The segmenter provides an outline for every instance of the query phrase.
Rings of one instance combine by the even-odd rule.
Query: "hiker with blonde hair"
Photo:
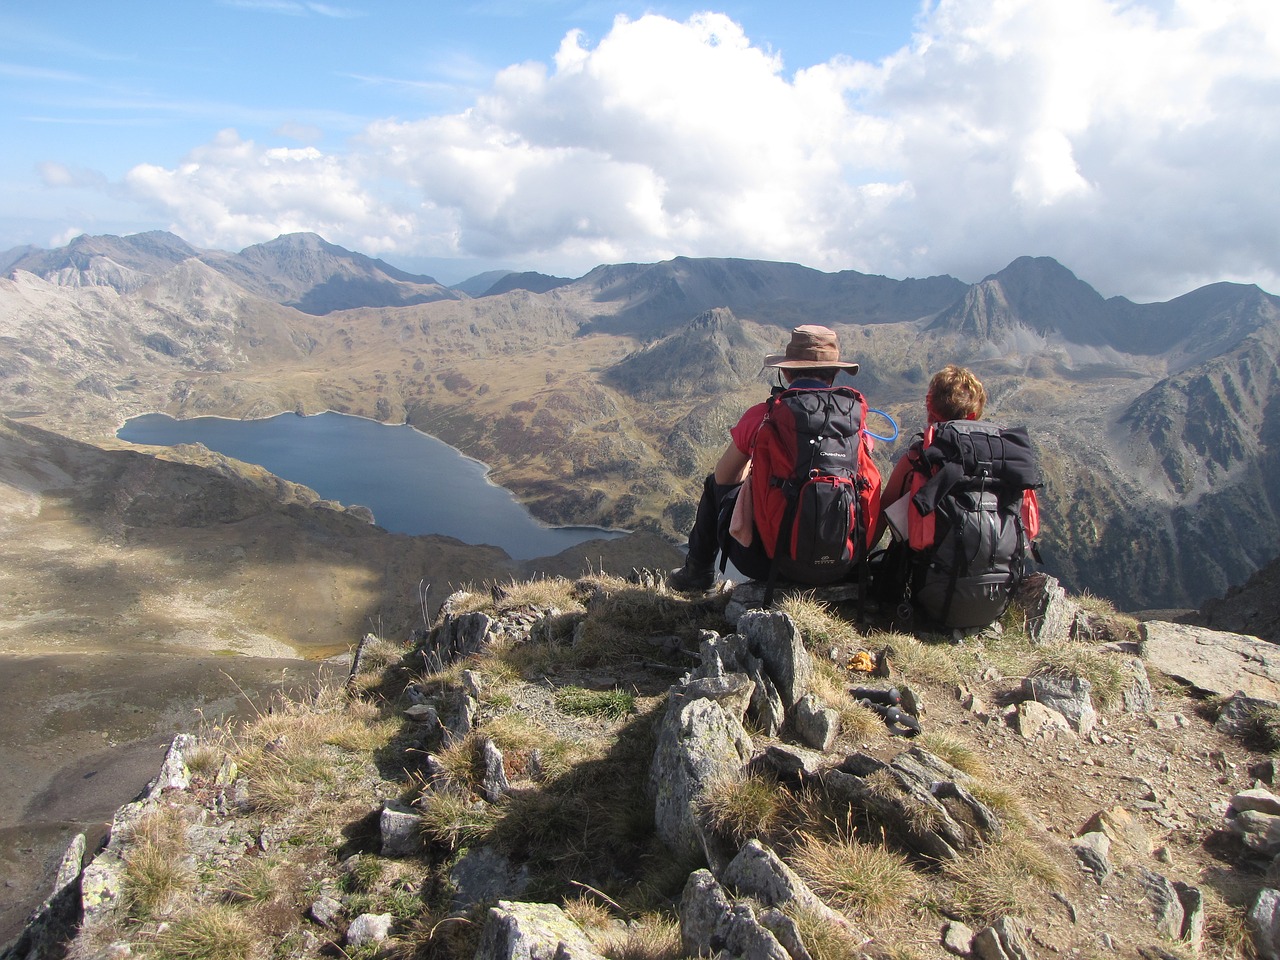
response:
[[[927,426],[897,463],[883,492],[880,530],[889,524],[894,538],[876,565],[877,596],[896,605],[897,616],[908,620],[916,610],[932,625],[956,631],[984,628],[1002,615],[1039,554],[1034,540],[1039,533],[1039,509],[1036,490],[1043,485],[1035,451],[1024,427],[1005,427],[983,420],[988,395],[980,380],[967,369],[951,363],[932,377],[925,399]]]

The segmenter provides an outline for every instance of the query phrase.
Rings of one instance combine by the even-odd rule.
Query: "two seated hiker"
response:
[[[855,376],[860,365],[841,358],[837,334],[824,326],[805,325],[794,328],[784,354],[766,356],[763,367],[777,369],[784,380],[767,400],[749,408],[730,431],[731,440],[703,485],[684,565],[667,576],[671,588],[688,591],[708,590],[729,562],[747,579],[767,581],[766,606],[776,580],[812,586],[857,581],[863,594],[874,569],[876,597],[906,620],[918,609],[930,625],[959,629],[985,626],[1001,616],[1030,565],[1039,521],[1035,489],[1042,484],[1025,428],[1004,429],[982,420],[987,392],[973,373],[951,364],[932,378],[926,397],[927,427],[896,465],[882,494],[880,473],[870,454],[874,441],[866,429],[867,404],[857,389],[833,384],[840,370]],[[886,527],[893,532],[889,548],[872,554]]]

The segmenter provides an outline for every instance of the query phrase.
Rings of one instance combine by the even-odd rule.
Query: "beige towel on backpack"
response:
[[[749,473],[739,489],[731,518],[729,530],[731,536],[744,547],[750,547],[753,541],[754,533],[754,516],[752,499],[751,477]]]

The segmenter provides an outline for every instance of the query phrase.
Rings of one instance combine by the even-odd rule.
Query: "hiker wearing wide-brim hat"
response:
[[[749,472],[753,444],[768,407],[765,401],[749,408],[730,431],[731,441],[719,459],[712,474],[706,477],[689,541],[685,565],[669,574],[668,583],[677,590],[706,590],[715,583],[715,562],[722,549],[739,572],[753,579],[766,579],[769,575],[772,561],[765,551],[760,537],[751,537],[750,521],[738,518],[744,511],[736,509],[739,491]],[[817,325],[802,325],[793,329],[785,352],[764,357],[763,367],[777,369],[789,389],[829,389],[840,371],[852,376],[858,372],[859,364],[841,358],[838,335],[828,327]],[[731,509],[735,524],[746,523],[745,538],[751,543],[745,546],[733,528],[726,530],[723,521]],[[742,498],[744,508],[751,498],[745,494]]]

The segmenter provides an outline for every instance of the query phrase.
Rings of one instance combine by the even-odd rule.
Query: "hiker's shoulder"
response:
[[[740,449],[748,449],[752,439],[759,428],[766,415],[768,407],[768,401],[762,401],[747,408],[740,417],[738,421],[730,431],[732,437]]]

